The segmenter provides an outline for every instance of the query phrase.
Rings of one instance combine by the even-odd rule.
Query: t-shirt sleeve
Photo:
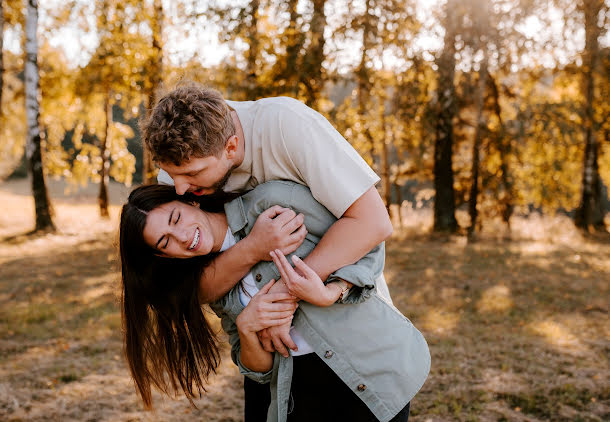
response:
[[[302,179],[310,189],[315,199],[322,204],[338,218],[363,194],[380,180],[377,175],[357,152],[323,116],[296,100],[292,100],[286,104],[279,113],[279,123],[281,136],[288,158],[299,174]]]
[[[157,182],[160,184],[169,185],[173,186],[174,182],[170,175],[165,171],[162,169],[160,169],[157,176]]]

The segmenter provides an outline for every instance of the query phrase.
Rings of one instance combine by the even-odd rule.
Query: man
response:
[[[339,219],[329,230],[305,261],[324,280],[337,269],[355,262],[390,235],[392,228],[386,209],[375,187],[379,178],[350,145],[323,116],[295,99],[283,97],[241,102],[225,101],[217,91],[193,84],[177,88],[161,98],[142,125],[144,143],[160,167],[159,182],[174,184],[178,194],[210,195],[222,190],[226,192],[241,192],[270,180],[289,180],[308,186],[314,197]],[[271,230],[272,219],[283,210],[268,214],[270,233],[261,233],[236,245],[216,257],[213,265],[207,267],[202,277],[200,288],[201,295],[207,302],[220,298],[261,260],[269,260],[270,244],[290,252],[302,242],[306,233],[301,216],[283,215]],[[286,346],[297,348],[288,333],[289,325],[268,330],[272,340],[262,339],[267,350],[273,345],[278,352],[288,356]],[[382,276],[377,282],[378,291],[389,300],[389,292]]]

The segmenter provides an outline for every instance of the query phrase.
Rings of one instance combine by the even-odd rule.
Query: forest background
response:
[[[556,420],[601,420],[609,414],[608,358],[610,326],[608,322],[610,138],[610,2],[606,0],[453,0],[424,2],[420,0],[233,0],[203,1],[122,0],[70,1],[0,0],[0,164],[1,234],[0,315],[4,382],[0,383],[0,410],[15,419],[82,418],[58,407],[59,393],[76,396],[103,377],[101,367],[110,362],[124,385],[126,373],[115,358],[120,352],[120,323],[115,302],[117,266],[113,243],[117,209],[131,185],[155,180],[156,168],[142,148],[137,122],[163,93],[182,81],[196,81],[220,90],[228,100],[249,100],[278,95],[295,97],[326,116],[382,178],[379,188],[397,229],[388,249],[388,279],[399,308],[424,330],[434,355],[447,363],[435,366],[413,419]],[[471,355],[476,330],[491,336],[482,356],[498,358],[498,373],[485,372],[482,357]],[[112,419],[118,410],[105,395],[100,409],[83,408],[97,419]],[[215,417],[231,419],[239,400],[228,411],[219,392]],[[238,376],[227,369],[221,380],[239,397]],[[130,389],[125,418],[143,418]],[[42,351],[56,357],[34,370],[30,357]],[[92,322],[108,329],[89,339]],[[496,331],[516,334],[510,341],[494,337]],[[15,384],[25,376],[31,387],[20,391]],[[74,334],[58,327],[67,320],[74,324]],[[90,313],[91,293],[100,304]],[[178,417],[170,405],[164,418]],[[523,338],[513,332],[515,326],[523,328]],[[70,352],[80,357],[68,364]],[[519,351],[506,358],[504,350]],[[537,370],[518,367],[525,362]]]

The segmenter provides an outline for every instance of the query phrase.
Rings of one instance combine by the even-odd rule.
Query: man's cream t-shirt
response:
[[[236,111],[244,132],[245,157],[241,165],[232,172],[224,188],[228,192],[237,192],[249,190],[260,184],[272,180],[288,180],[308,186],[316,200],[322,204],[338,218],[363,194],[380,180],[374,172],[354,149],[322,115],[295,99],[287,97],[276,97],[244,102],[226,101],[228,105]],[[389,294],[383,275],[377,282],[378,291],[389,300]],[[173,185],[173,179],[161,169],[158,176],[158,182]]]
[[[316,200],[325,206],[338,218],[365,192],[379,181],[379,178],[348,142],[336,131],[326,118],[297,100],[285,96],[244,102],[227,101],[228,105],[236,111],[242,126],[245,138],[245,155],[242,164],[232,172],[224,188],[227,192],[237,192],[251,189],[259,184],[272,180],[288,180],[308,186]],[[168,174],[161,170],[158,180],[162,183],[174,184]]]

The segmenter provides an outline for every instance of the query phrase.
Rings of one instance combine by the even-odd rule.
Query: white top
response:
[[[248,272],[241,281],[241,287],[239,290],[239,298],[243,306],[247,306],[251,299],[259,290],[257,287],[251,272]],[[298,356],[308,354],[314,352],[312,348],[292,325],[289,333],[292,339],[298,347],[298,351],[291,351],[292,356]],[[226,235],[220,250],[221,252],[236,244],[234,237],[229,227]]]
[[[225,102],[236,111],[242,126],[245,138],[245,155],[242,164],[232,172],[224,189],[228,192],[238,192],[251,189],[259,184],[272,180],[289,180],[309,187],[315,199],[327,208],[338,218],[365,192],[377,183],[380,179],[356,151],[322,115],[299,101],[288,97],[274,97],[245,102],[227,101]],[[159,183],[174,184],[167,173],[161,170],[158,177]]]

